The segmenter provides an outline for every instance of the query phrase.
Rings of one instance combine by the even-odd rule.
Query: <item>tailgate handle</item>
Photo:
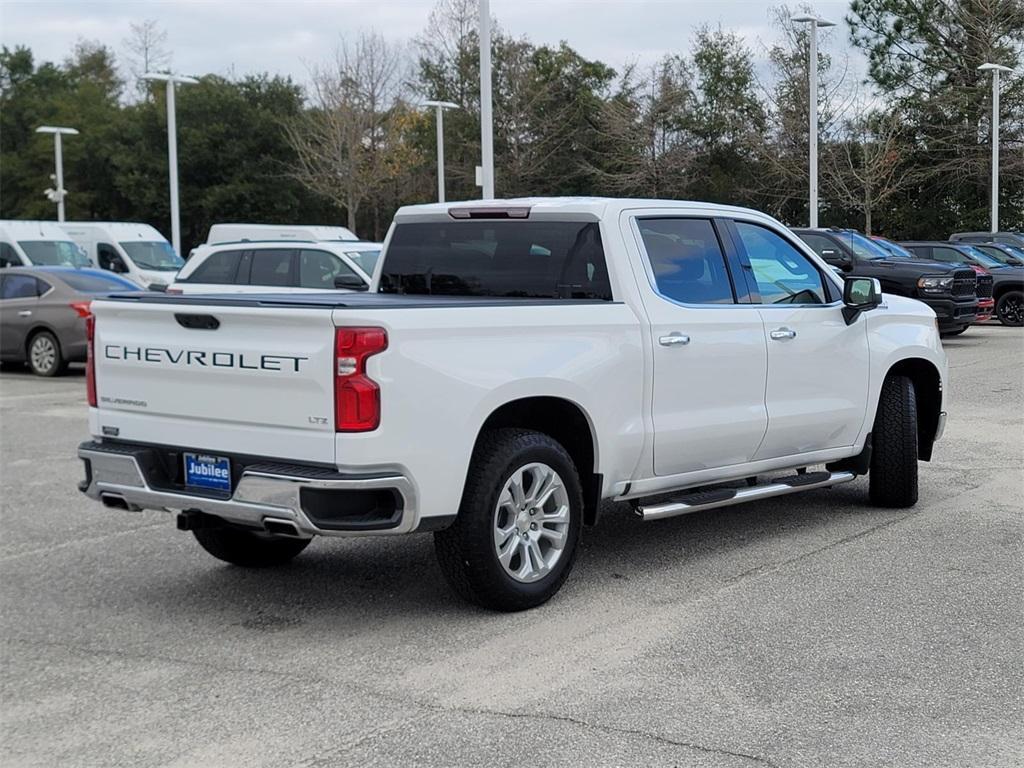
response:
[[[215,316],[206,314],[198,314],[176,313],[175,318],[180,326],[190,329],[215,330],[219,328],[220,322]]]

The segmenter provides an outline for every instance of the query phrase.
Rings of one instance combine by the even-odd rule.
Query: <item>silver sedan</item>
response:
[[[138,287],[119,276],[99,270],[64,267],[17,267],[0,270],[0,361],[7,363],[27,363],[34,374],[53,377],[65,371],[68,363],[85,361],[87,352],[86,333],[86,319],[90,314],[90,302],[98,296],[127,291],[139,291]]]

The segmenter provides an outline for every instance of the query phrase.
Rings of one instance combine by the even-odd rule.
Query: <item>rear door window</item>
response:
[[[295,250],[290,249],[253,250],[250,272],[249,284],[261,286],[280,287],[295,286],[294,271]]]
[[[299,253],[299,286],[305,288],[331,290],[335,288],[334,279],[339,276],[353,276],[357,274],[334,254],[324,251],[308,249],[301,249]]]
[[[214,252],[205,260],[186,278],[185,282],[216,284],[234,284],[242,251],[238,250]]]
[[[396,224],[384,261],[380,284],[380,292],[419,295],[518,298],[612,300],[612,293],[599,228],[595,222],[549,221],[468,220]]]
[[[50,287],[46,284],[41,286],[39,281],[35,277],[28,275],[19,275],[9,274],[4,276],[1,299],[12,299],[35,298],[41,294],[41,288],[47,289]]]
[[[637,221],[659,293],[674,301],[693,304],[735,304],[735,297],[722,249],[710,219],[680,218],[644,218]]]

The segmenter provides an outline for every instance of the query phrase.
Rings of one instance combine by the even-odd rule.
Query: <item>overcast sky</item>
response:
[[[175,69],[184,73],[238,75],[266,71],[291,75],[305,83],[310,65],[329,59],[340,38],[372,27],[393,40],[409,40],[424,28],[434,0],[311,0],[227,2],[220,0],[136,0],[132,2],[60,2],[53,0],[0,0],[0,43],[10,47],[18,43],[32,48],[38,60],[63,60],[78,39],[98,40],[119,52],[131,24],[154,18],[167,33]],[[775,38],[769,22],[769,8],[779,3],[762,0],[491,0],[491,10],[504,30],[516,36],[524,35],[540,44],[565,40],[586,57],[599,59],[617,68],[632,60],[646,64],[669,52],[687,52],[694,29],[705,23],[743,34],[761,60],[764,46]],[[813,4],[822,16],[841,23],[848,9],[848,1],[819,0]],[[831,47],[838,53],[849,49],[845,24],[834,29]],[[861,69],[855,56],[852,75]]]

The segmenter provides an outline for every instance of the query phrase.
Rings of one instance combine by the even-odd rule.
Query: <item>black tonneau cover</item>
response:
[[[489,297],[427,296],[370,293],[258,294],[247,293],[195,294],[189,295],[158,292],[132,292],[106,295],[103,299],[131,303],[147,303],[192,306],[254,306],[329,309],[349,308],[370,309],[473,307],[550,306],[578,305],[605,305],[613,303],[599,299],[545,299]]]

